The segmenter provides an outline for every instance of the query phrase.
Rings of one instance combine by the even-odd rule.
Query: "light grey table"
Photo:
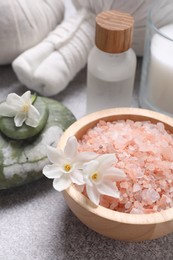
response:
[[[137,243],[133,243],[117,241],[104,237],[87,228],[75,217],[66,204],[61,194],[55,191],[52,187],[52,181],[44,178],[38,181],[10,190],[0,191],[0,260],[81,260],[109,260],[113,259],[128,260],[163,260],[173,259],[173,234],[168,235],[160,239]],[[86,92],[86,68],[81,71],[63,92],[53,98],[62,102],[79,118],[85,114]],[[4,99],[8,93],[13,92],[20,94],[27,89],[18,82],[10,66],[0,66],[0,100]],[[138,106],[137,97],[140,75],[141,61],[139,58],[137,72],[136,76],[133,106]]]

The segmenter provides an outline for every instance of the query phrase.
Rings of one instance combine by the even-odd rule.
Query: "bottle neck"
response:
[[[121,57],[122,59],[123,55],[125,58],[129,52],[131,49],[131,48],[126,51],[118,53],[113,53],[105,52],[101,50],[96,46],[94,46],[95,51],[99,54],[97,55],[103,56],[101,57],[106,57],[104,56],[112,58],[110,57],[117,57],[115,58]]]

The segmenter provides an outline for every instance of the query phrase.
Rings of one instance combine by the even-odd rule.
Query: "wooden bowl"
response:
[[[72,186],[63,192],[64,197],[69,207],[72,211],[85,225],[99,233],[108,237],[119,240],[134,241],[138,241],[155,239],[163,236],[173,231],[173,208],[168,209],[160,212],[147,214],[131,214],[118,212],[105,208],[102,206],[94,207],[90,200],[83,195]],[[119,108],[115,109],[110,109],[97,112],[86,116],[77,121],[68,128],[62,136],[59,143],[59,147],[63,149],[69,136],[75,135],[77,139],[81,138],[86,131],[96,125],[97,122],[101,119],[107,121],[111,121],[123,119],[130,119],[136,121],[142,121],[149,120],[153,123],[160,122],[164,123],[166,129],[173,133],[173,119],[165,115],[159,114],[159,113],[147,110],[135,108]]]

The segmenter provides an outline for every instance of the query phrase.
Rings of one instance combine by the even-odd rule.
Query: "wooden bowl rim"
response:
[[[173,208],[167,209],[160,212],[144,214],[133,214],[118,212],[104,207],[100,205],[96,207],[91,201],[77,190],[73,184],[68,189],[63,192],[67,193],[75,202],[88,211],[96,215],[105,219],[122,223],[131,224],[145,225],[152,224],[167,222],[173,220]],[[96,112],[85,116],[78,120],[69,127],[62,135],[58,144],[59,148],[64,148],[66,142],[69,137],[77,134],[81,129],[90,124],[98,122],[100,119],[103,120],[108,117],[112,117],[121,115],[126,116],[137,116],[143,118],[149,118],[146,120],[153,120],[161,122],[173,128],[173,119],[170,117],[157,112],[145,109],[139,108],[112,108],[114,109],[109,109]]]

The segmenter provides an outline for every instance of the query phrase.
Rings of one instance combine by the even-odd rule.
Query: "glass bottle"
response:
[[[95,45],[89,54],[87,74],[87,113],[93,112],[99,110],[116,107],[127,107],[131,105],[133,90],[136,65],[136,56],[134,52],[131,48],[134,21],[133,17],[126,13],[122,13],[115,10],[111,10],[100,13],[96,18],[96,24]]]
[[[173,0],[165,0],[167,1],[156,0],[148,12],[147,21],[145,40],[145,45],[142,70],[139,97],[140,107],[152,110],[173,116]]]

